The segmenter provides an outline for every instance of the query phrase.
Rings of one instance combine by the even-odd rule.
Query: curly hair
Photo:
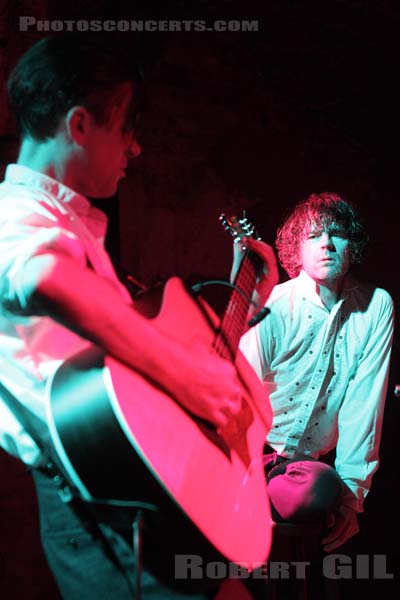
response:
[[[354,208],[348,201],[344,200],[337,194],[325,192],[320,194],[313,194],[297,205],[278,230],[275,244],[277,249],[280,262],[291,278],[296,277],[299,273],[302,267],[300,255],[302,243],[312,228],[323,231],[340,233],[350,240],[350,247],[351,265],[361,262],[363,249],[368,240],[367,234]]]

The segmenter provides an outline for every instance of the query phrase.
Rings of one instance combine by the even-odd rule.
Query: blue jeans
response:
[[[48,475],[38,470],[34,470],[33,474],[39,506],[41,539],[48,563],[64,600],[82,600],[88,598],[99,600],[128,600],[136,597],[136,580],[137,566],[130,542],[130,532],[115,529],[114,525],[91,518],[79,509],[73,508],[71,504],[62,502],[54,482]],[[146,567],[141,569],[141,593],[143,600],[176,600],[180,599],[205,600],[211,596],[202,591],[179,591],[173,587],[173,574],[168,584],[163,582]],[[159,552],[155,552],[153,556],[160,556]]]

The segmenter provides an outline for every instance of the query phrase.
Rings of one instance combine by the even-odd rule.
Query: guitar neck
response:
[[[251,299],[255,286],[257,277],[261,264],[261,260],[254,252],[247,250],[244,256],[234,282],[235,287],[232,292],[223,316],[221,322],[220,329],[216,337],[214,344],[214,348],[221,357],[233,361],[238,350],[239,342],[244,330]]]

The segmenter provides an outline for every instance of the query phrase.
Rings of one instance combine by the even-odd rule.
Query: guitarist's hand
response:
[[[264,306],[268,299],[273,288],[279,282],[279,273],[275,253],[272,247],[264,242],[250,237],[243,237],[239,243],[233,244],[233,261],[231,273],[231,281],[233,282],[237,273],[246,248],[248,248],[259,256],[263,262],[263,266],[258,277],[252,299],[253,303],[250,305],[247,322]]]
[[[26,265],[24,271],[24,296],[29,307],[24,314],[41,315],[46,314],[59,323],[98,345],[114,358],[157,382],[188,410],[212,423],[218,428],[224,427],[231,416],[241,410],[242,388],[233,365],[214,354],[205,344],[193,343],[187,346],[177,342],[159,331],[150,320],[143,317],[121,298],[120,292],[112,285],[89,269],[83,268],[70,258],[49,253],[33,257]],[[74,280],[80,283],[79,294],[71,284]]]
[[[175,399],[192,413],[211,422],[217,428],[222,428],[226,426],[230,417],[240,412],[244,391],[232,363],[219,357],[205,345],[198,343],[186,350],[179,360],[180,376],[180,381],[175,380]]]

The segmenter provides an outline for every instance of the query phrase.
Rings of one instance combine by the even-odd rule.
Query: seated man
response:
[[[367,237],[354,208],[335,193],[314,194],[296,206],[278,232],[277,245],[280,260],[291,279],[275,287],[267,303],[270,311],[267,317],[245,334],[241,341],[241,349],[264,383],[273,411],[273,425],[267,437],[269,452],[265,458],[269,495],[276,521],[308,522],[318,520],[326,527],[322,542],[326,552],[336,549],[358,531],[357,514],[363,510],[363,502],[370,488],[372,477],[379,465],[379,449],[393,333],[393,302],[385,290],[357,281],[351,273],[351,266],[359,262]],[[316,459],[336,449],[335,470]]]

